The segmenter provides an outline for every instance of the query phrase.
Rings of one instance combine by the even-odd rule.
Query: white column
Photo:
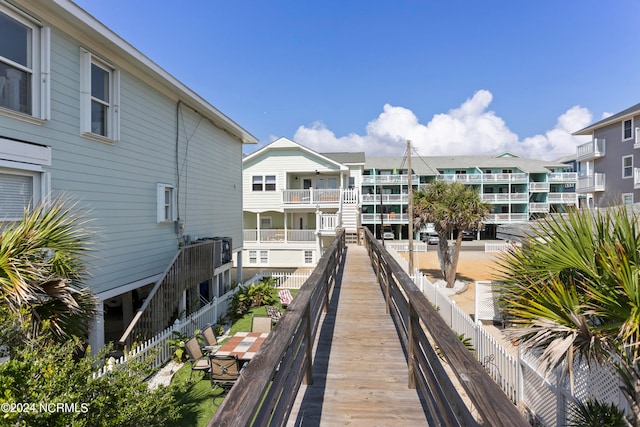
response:
[[[96,304],[97,313],[90,327],[89,332],[89,343],[91,347],[91,353],[95,354],[105,345],[104,338],[105,334],[104,325],[104,306],[102,300]]]

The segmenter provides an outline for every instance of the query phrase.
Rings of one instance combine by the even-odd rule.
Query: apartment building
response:
[[[632,204],[640,201],[640,166],[635,160],[636,149],[640,149],[640,103],[579,130],[573,134],[591,136],[591,141],[577,146],[576,155],[579,175],[576,190],[581,196],[581,207],[602,207],[619,204]]]

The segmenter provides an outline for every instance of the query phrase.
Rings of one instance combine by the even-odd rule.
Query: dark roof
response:
[[[590,135],[593,130],[597,129],[602,127],[622,120],[622,119],[640,112],[640,103],[637,104],[622,111],[599,121],[592,124],[580,130],[573,133],[573,135]]]
[[[318,153],[330,159],[342,164],[365,164],[365,152],[333,152],[331,153]]]

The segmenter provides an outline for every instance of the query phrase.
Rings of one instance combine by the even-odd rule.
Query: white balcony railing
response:
[[[547,196],[547,201],[552,204],[577,204],[578,194],[576,193],[566,192],[568,193],[549,193]]]
[[[576,159],[578,161],[584,161],[602,157],[604,157],[606,148],[605,139],[597,138],[587,143],[583,144],[577,146]]]
[[[401,175],[396,174],[392,175],[364,175],[362,178],[362,183],[365,185],[370,185],[401,184],[408,184],[408,175]],[[412,177],[412,185],[415,185],[419,183],[419,176],[414,174]]]
[[[483,174],[444,174],[438,176],[437,179],[442,180],[449,182],[453,182],[470,183],[480,184],[483,180]]]
[[[500,173],[498,174],[490,173],[488,174],[483,174],[483,182],[488,183],[498,183],[502,182],[507,183],[528,183],[528,174],[524,173]]]
[[[335,231],[335,230],[339,223],[339,218],[338,214],[321,214],[319,217],[320,222],[319,227],[319,231]]]
[[[582,176],[578,178],[576,189],[576,192],[581,193],[599,192],[605,190],[605,173],[594,173],[588,175]]]
[[[553,183],[573,183],[577,182],[577,172],[555,172],[553,173],[548,173],[547,178],[548,182]]]
[[[406,223],[408,220],[408,214],[384,214],[382,219],[385,224],[389,224]],[[361,215],[361,222],[364,224],[379,224],[381,221],[379,213],[373,214],[366,213]]]
[[[529,197],[528,193],[485,193],[481,195],[482,201],[489,203],[499,203],[520,202],[524,202],[528,201]]]
[[[243,240],[246,242],[313,242],[316,238],[316,230],[294,230],[276,229],[260,230],[250,229],[245,229],[243,232]]]
[[[354,204],[358,202],[358,189],[352,189],[289,189],[287,190],[283,190],[282,197],[283,204],[292,205],[324,205],[328,204],[337,205],[340,203],[341,196],[344,203],[349,204]]]
[[[548,192],[550,189],[550,184],[547,182],[530,182],[529,184],[529,188],[530,192]]]
[[[487,222],[499,223],[522,222],[528,221],[529,217],[529,213],[501,213],[497,214],[488,214]]]
[[[385,204],[392,204],[397,203],[404,204],[408,203],[408,194],[382,194],[382,202]],[[363,203],[374,204],[380,204],[380,194],[362,194],[361,198]]]
[[[529,212],[532,213],[545,213],[549,212],[550,208],[549,207],[549,203],[541,203],[535,202],[529,204]]]

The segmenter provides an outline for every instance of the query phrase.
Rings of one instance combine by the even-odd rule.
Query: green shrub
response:
[[[571,411],[572,421],[566,425],[573,427],[623,427],[627,425],[625,421],[625,413],[613,403],[608,404],[595,400],[587,400],[584,402],[579,402]]]
[[[276,303],[278,299],[274,292],[274,288],[269,284],[269,281],[263,281],[258,284],[251,284],[247,286],[241,286],[239,291],[234,296],[230,305],[229,314],[234,320],[240,317],[251,308],[266,305],[272,305]]]

